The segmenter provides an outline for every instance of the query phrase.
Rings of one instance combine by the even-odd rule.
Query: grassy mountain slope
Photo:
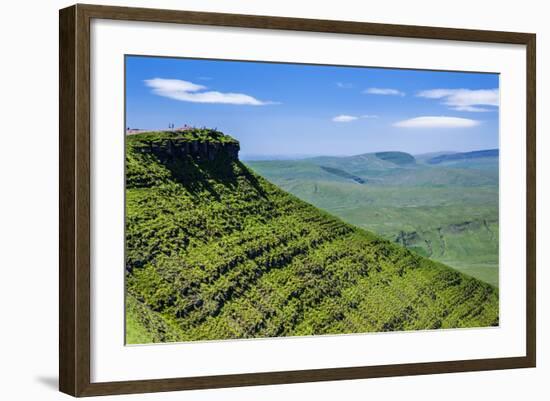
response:
[[[489,149],[487,150],[476,151],[466,152],[461,152],[448,154],[444,154],[436,156],[426,161],[430,164],[437,164],[455,161],[471,160],[480,159],[487,159],[498,158],[499,154],[499,149]]]
[[[251,171],[239,161],[222,151],[211,157],[172,153],[172,142],[206,143],[219,148],[221,143],[234,144],[231,138],[212,131],[139,134],[127,137],[126,174],[126,229],[127,343],[137,343],[363,332],[486,326],[498,324],[498,292],[495,288],[438,263],[416,255],[405,248],[348,224],[285,192]],[[156,146],[169,150],[159,155],[149,150]]]
[[[427,160],[451,154],[447,152],[443,154],[433,154],[417,157],[415,162],[403,163],[413,157],[401,156],[396,164],[380,158],[374,153],[348,157],[322,157],[298,160],[276,161],[250,161],[245,163],[258,173],[292,194],[357,226],[374,232],[394,242],[400,243],[419,254],[442,262],[494,285],[498,285],[498,157],[490,157],[481,151],[477,158],[457,158],[430,165]],[[340,174],[328,175],[326,166],[339,170]],[[365,182],[361,185],[357,185],[360,180]]]
[[[380,159],[388,161],[398,165],[404,165],[413,164],[416,162],[415,157],[407,153],[403,152],[388,151],[390,152],[379,152],[375,153],[375,156]]]

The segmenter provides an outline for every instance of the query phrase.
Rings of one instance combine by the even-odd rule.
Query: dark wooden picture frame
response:
[[[59,25],[60,29],[59,116],[60,131],[59,210],[60,221],[59,364],[59,391],[75,396],[86,396],[229,387],[397,376],[534,367],[536,363],[536,268],[535,264],[536,246],[536,155],[535,151],[536,91],[536,38],[535,34],[396,25],[353,22],[195,12],[85,5],[79,4],[60,10]],[[516,357],[323,369],[129,381],[92,383],[90,377],[90,173],[90,23],[93,18],[102,19],[153,22],[334,33],[513,44],[526,45],[527,97],[527,161],[526,292],[526,356]]]

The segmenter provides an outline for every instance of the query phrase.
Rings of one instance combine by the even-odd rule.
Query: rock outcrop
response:
[[[227,142],[196,140],[190,140],[187,138],[179,138],[175,138],[158,141],[144,142],[137,150],[144,153],[150,153],[154,154],[162,160],[189,155],[200,159],[213,161],[220,157],[224,157],[237,162],[240,146],[238,141]]]

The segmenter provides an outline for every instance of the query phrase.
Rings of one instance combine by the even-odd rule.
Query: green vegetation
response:
[[[135,149],[139,147],[153,143],[157,145],[163,145],[168,141],[185,141],[190,142],[194,141],[205,142],[228,143],[238,144],[238,141],[233,138],[215,130],[207,129],[193,128],[193,129],[170,131],[159,131],[143,132],[131,135],[127,137],[127,141]]]
[[[327,172],[346,179],[349,179],[360,184],[364,184],[366,182],[362,178],[351,174],[343,170],[331,167],[325,166],[320,166],[320,168]]]
[[[127,181],[126,200],[126,339],[127,343],[137,343],[326,334],[487,326],[498,325],[498,292],[496,288],[412,252],[403,247],[342,221],[291,195],[254,173],[239,161],[220,151],[213,160],[186,154],[165,158],[149,150],[157,146],[163,148],[180,134],[166,133],[128,135],[126,162]],[[211,145],[234,140],[229,137],[211,137],[207,135],[197,140]],[[324,171],[328,176],[345,179]],[[360,188],[365,185],[350,184]]]
[[[423,256],[430,257],[498,287],[498,231],[499,227],[498,206],[498,152],[474,152],[475,158],[470,153],[466,154],[470,158],[437,154],[422,155],[416,158],[403,152],[384,152],[348,157],[321,157],[298,160],[272,161],[247,161],[248,166],[283,189],[345,221],[380,235],[387,239],[405,246]],[[362,186],[350,180],[352,176],[366,181]],[[340,174],[327,174],[327,167],[340,170]],[[436,157],[437,164],[430,163]]]
[[[139,344],[165,342],[173,342],[178,341],[180,334],[179,328],[162,318],[159,314],[154,312],[144,304],[138,301],[131,295],[127,294],[126,301],[126,343],[131,344]]]
[[[499,154],[499,149],[491,149],[487,150],[467,152],[461,152],[455,153],[438,155],[426,161],[431,164],[436,164],[453,162],[458,161],[472,160],[487,159],[491,159],[498,158]]]
[[[413,164],[415,163],[415,158],[411,155],[407,153],[403,152],[398,152],[392,151],[394,152],[381,152],[375,153],[375,156],[380,159],[388,161],[398,165],[402,165]]]

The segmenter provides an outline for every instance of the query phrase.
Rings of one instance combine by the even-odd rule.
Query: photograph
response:
[[[125,345],[417,331],[499,327],[499,73],[427,70],[358,66],[128,55],[124,56],[125,132],[112,132],[125,137]]]

